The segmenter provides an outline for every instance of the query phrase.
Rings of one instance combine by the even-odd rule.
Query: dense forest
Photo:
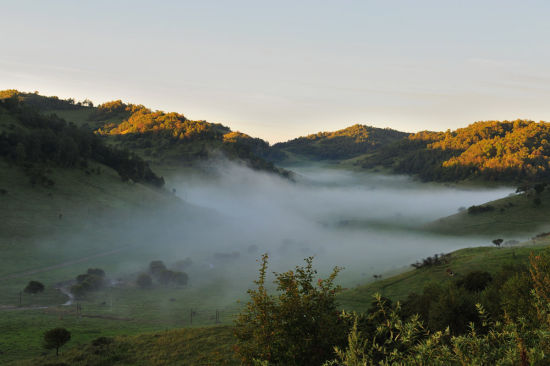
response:
[[[29,176],[32,184],[53,185],[53,181],[46,176],[47,165],[87,169],[89,161],[95,161],[115,169],[123,180],[132,180],[136,182],[148,183],[161,187],[164,183],[163,178],[157,176],[143,159],[128,151],[109,146],[98,136],[71,123],[68,123],[55,115],[46,115],[37,111],[36,107],[37,103],[28,103],[26,98],[20,98],[18,92],[7,91],[0,93],[0,156],[6,158],[10,163],[23,167]],[[56,108],[71,103],[61,102],[55,104]]]
[[[372,152],[388,144],[407,137],[407,133],[401,132],[387,128],[383,129],[357,124],[347,128],[332,132],[321,132],[303,137],[296,138],[287,142],[275,144],[272,149],[279,154],[273,157],[281,160],[285,158],[285,152],[303,156],[313,160],[340,160],[352,158],[360,155]]]
[[[543,122],[538,123],[527,120],[517,120],[515,121],[495,121],[477,122],[454,131],[438,132],[424,131],[409,135],[406,139],[385,146],[374,154],[366,157],[358,163],[365,168],[373,168],[379,166],[388,167],[399,173],[414,174],[424,180],[453,181],[475,178],[497,181],[534,181],[548,179],[550,175],[550,124]]]

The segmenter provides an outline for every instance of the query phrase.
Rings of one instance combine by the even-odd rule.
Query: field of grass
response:
[[[0,318],[0,326],[9,341],[2,343],[2,362],[11,362],[15,365],[34,365],[56,360],[51,351],[45,357],[40,346],[41,334],[46,330],[60,325],[72,331],[72,340],[63,350],[59,360],[72,365],[161,365],[198,364],[202,365],[237,364],[231,349],[235,342],[231,334],[232,319],[239,309],[238,305],[222,309],[221,323],[216,324],[214,308],[208,308],[216,300],[203,298],[204,303],[200,304],[200,293],[213,293],[212,289],[183,289],[177,290],[164,288],[148,290],[140,290],[133,288],[111,288],[95,295],[83,304],[83,315],[78,317],[74,307],[52,307],[47,309],[25,310],[11,310],[8,317]],[[345,290],[338,298],[341,308],[350,311],[366,311],[372,302],[374,293],[379,293],[394,300],[402,300],[411,292],[420,292],[430,282],[445,283],[476,269],[495,273],[505,264],[526,263],[530,254],[550,248],[550,239],[542,238],[514,247],[483,247],[462,249],[452,253],[447,264],[418,269],[413,269],[355,288]],[[99,337],[116,337],[108,346],[94,346],[91,342]],[[192,324],[189,317],[191,309],[199,309]],[[19,361],[22,355],[39,357],[28,361]],[[447,268],[455,272],[455,278],[447,275]]]
[[[29,360],[9,363],[13,366],[28,366],[45,365],[49,363],[62,362],[72,366],[89,366],[112,365],[145,366],[160,365],[164,366],[175,365],[237,365],[241,364],[233,356],[232,347],[235,342],[232,333],[231,327],[225,326],[219,326],[195,329],[191,328],[148,333],[132,336],[117,336],[100,344],[96,343],[76,346],[82,340],[71,340],[61,352],[60,357],[55,357],[55,352],[51,352],[47,355]],[[97,339],[97,335],[89,338]]]

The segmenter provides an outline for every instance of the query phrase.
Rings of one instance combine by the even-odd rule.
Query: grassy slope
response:
[[[539,195],[532,193],[525,193],[504,198],[484,204],[493,206],[495,210],[476,214],[470,214],[466,211],[461,212],[438,220],[426,226],[428,230],[443,234],[454,235],[472,235],[499,236],[529,234],[530,235],[550,230],[550,191],[546,190]],[[536,197],[540,198],[541,203],[538,207],[533,202]]]
[[[65,362],[72,366],[119,365],[138,366],[161,365],[165,366],[174,365],[238,365],[239,363],[232,355],[232,346],[234,342],[231,328],[226,326],[195,329],[183,329],[143,334],[135,336],[125,336],[115,337],[111,344],[102,346],[94,346],[90,344],[82,347],[76,346],[76,342],[72,340],[67,344],[67,350],[62,349],[60,357],[56,358],[54,352],[47,356],[26,361],[16,362],[11,365],[23,366],[38,365],[56,362]]]
[[[426,285],[431,282],[444,283],[472,271],[481,270],[496,273],[503,265],[515,263],[527,262],[530,254],[547,249],[550,245],[550,238],[533,240],[520,246],[499,248],[493,247],[487,247],[467,248],[456,251],[451,254],[451,258],[447,264],[425,268],[407,270],[402,273],[345,291],[341,294],[339,299],[343,308],[359,311],[367,311],[373,299],[373,295],[377,292],[393,300],[403,300],[410,292],[421,292]],[[455,277],[450,277],[447,273],[447,268],[455,272]]]

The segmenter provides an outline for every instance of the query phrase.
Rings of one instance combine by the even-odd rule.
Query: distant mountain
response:
[[[296,138],[287,142],[275,144],[272,148],[272,155],[277,160],[281,161],[289,158],[289,155],[296,155],[313,160],[343,160],[353,158],[365,154],[374,152],[382,147],[394,142],[404,139],[409,134],[386,128],[385,129],[356,124],[347,128],[332,132],[321,132],[303,137]]]
[[[525,120],[495,121],[477,122],[454,131],[438,132],[425,131],[413,134],[404,139],[385,146],[357,163],[364,168],[385,167],[399,173],[416,175],[427,181],[458,181],[468,179],[476,179],[512,182],[546,180],[550,178],[550,123]]]

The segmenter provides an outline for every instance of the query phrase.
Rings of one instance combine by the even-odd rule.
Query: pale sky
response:
[[[448,0],[314,1],[287,0],[179,1],[51,1],[0,0],[0,26],[2,37],[0,56],[0,89],[13,88],[80,100],[88,97],[96,103],[117,99],[167,111],[177,111],[190,118],[222,123],[236,130],[274,142],[320,131],[335,130],[357,123],[408,131],[454,129],[479,120],[524,118],[550,121],[550,1],[452,1]]]

